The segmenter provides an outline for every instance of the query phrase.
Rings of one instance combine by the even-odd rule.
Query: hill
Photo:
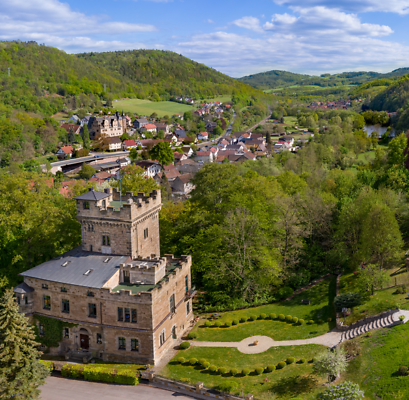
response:
[[[85,60],[99,67],[105,68],[136,84],[139,89],[135,92],[139,98],[152,97],[153,100],[168,100],[174,96],[185,95],[197,98],[209,98],[221,94],[257,93],[254,89],[232,78],[204,65],[191,60],[179,54],[170,51],[154,50],[132,50],[130,51],[121,51],[97,53],[84,53],[76,55],[79,59]]]
[[[376,79],[390,79],[397,78],[409,73],[409,68],[400,68],[389,73],[365,72],[366,71],[354,72],[345,72],[337,74],[323,74],[319,76],[302,75],[284,71],[280,71],[274,70],[266,72],[243,77],[238,79],[240,81],[259,89],[267,91],[282,91],[287,88],[292,90],[297,88],[306,92],[316,91],[320,89],[327,89],[331,88],[336,89],[360,85],[369,81]],[[326,91],[331,93],[331,90]]]

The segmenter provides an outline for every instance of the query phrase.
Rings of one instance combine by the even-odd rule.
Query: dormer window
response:
[[[84,201],[83,203],[83,207],[84,209],[89,210],[90,208],[90,203],[88,201]]]

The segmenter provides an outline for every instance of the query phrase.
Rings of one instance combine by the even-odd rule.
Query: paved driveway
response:
[[[147,386],[143,384],[135,386],[119,385],[81,381],[68,379],[60,377],[53,376],[46,378],[46,384],[41,387],[41,400],[130,400],[134,399],[143,400],[176,400],[192,400],[192,398],[173,392]]]

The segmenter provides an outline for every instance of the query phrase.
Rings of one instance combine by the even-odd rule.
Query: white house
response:
[[[197,139],[200,140],[207,140],[209,138],[209,134],[206,132],[202,132],[198,134],[197,135]]]
[[[199,162],[205,163],[209,162],[213,162],[214,156],[214,154],[210,151],[197,151],[196,154],[196,161]]]
[[[140,161],[135,165],[144,169],[145,171],[145,176],[152,178],[156,176],[157,174],[161,172],[161,167],[157,162],[149,161]]]

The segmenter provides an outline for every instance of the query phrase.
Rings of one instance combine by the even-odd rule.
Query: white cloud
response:
[[[276,4],[293,6],[306,7],[322,6],[330,8],[334,8],[351,12],[391,12],[401,14],[409,14],[409,0],[273,0]]]
[[[53,0],[15,0],[11,1],[0,0],[0,7],[2,11],[0,15],[0,38],[8,40],[12,39],[31,40],[41,41],[47,44],[66,49],[70,48],[81,49],[92,49],[94,45],[96,49],[110,49],[110,44],[115,49],[130,48],[129,46],[142,43],[123,42],[116,40],[100,40],[100,36],[108,34],[112,36],[156,31],[155,26],[147,24],[138,24],[116,21],[110,21],[107,16],[86,15],[82,13],[71,10],[68,4]]]
[[[233,24],[239,27],[251,30],[257,32],[263,32],[263,30],[261,26],[260,27],[260,22],[258,18],[250,16],[246,16],[241,18],[234,21],[233,20]]]

